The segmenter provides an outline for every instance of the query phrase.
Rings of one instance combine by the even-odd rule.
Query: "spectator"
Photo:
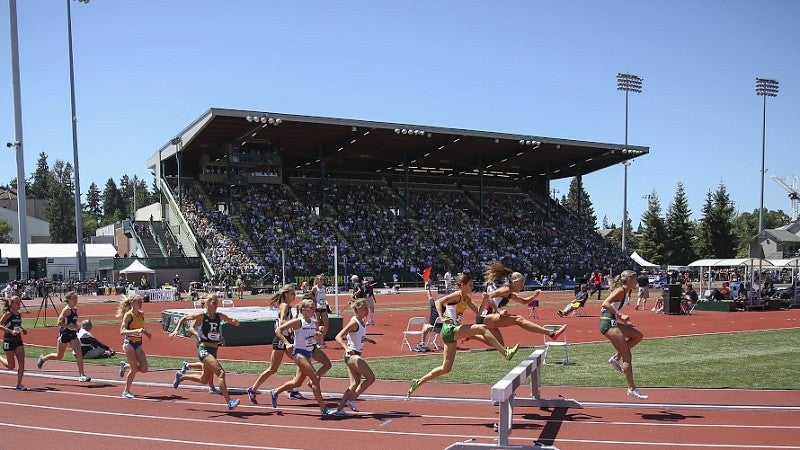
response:
[[[116,352],[93,336],[91,332],[93,325],[91,319],[84,319],[81,323],[77,336],[81,346],[81,352],[84,359],[94,359],[107,358],[115,355]]]
[[[696,304],[698,300],[698,296],[691,283],[686,283],[684,286],[684,293],[682,297],[681,304],[681,310],[682,314],[689,314],[691,309],[692,305]]]
[[[364,297],[368,310],[368,314],[366,320],[366,325],[374,325],[375,311],[375,306],[377,302],[374,292],[374,287],[372,286],[372,282],[369,278],[365,278],[363,290],[364,290]]]
[[[602,271],[598,269],[597,271],[593,272],[591,279],[592,286],[592,290],[589,295],[591,296],[597,293],[597,299],[600,300],[602,292],[602,285],[604,278]]]
[[[584,306],[589,297],[588,288],[587,284],[581,284],[579,292],[576,294],[575,301],[569,303],[561,310],[557,311],[558,315],[562,317],[568,316],[573,311]]]
[[[649,297],[649,278],[646,270],[643,270],[637,278],[638,290],[637,304],[636,305],[635,310],[647,310],[647,301]]]
[[[720,300],[727,300],[731,299],[731,290],[729,286],[729,282],[725,281],[721,287],[713,291],[711,295],[711,299],[719,301]]]

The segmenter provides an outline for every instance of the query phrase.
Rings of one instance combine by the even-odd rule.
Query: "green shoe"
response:
[[[409,388],[407,392],[407,399],[411,398],[412,393],[418,389],[419,385],[419,380],[414,378],[411,382],[411,386]]]
[[[511,360],[519,349],[520,344],[518,343],[513,347],[507,348],[505,357],[507,360]]]

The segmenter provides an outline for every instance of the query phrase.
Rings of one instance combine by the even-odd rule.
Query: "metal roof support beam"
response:
[[[478,165],[479,169],[479,209],[481,221],[482,225],[484,221],[483,217],[484,213],[484,178],[483,176],[484,172],[483,161],[481,160]]]

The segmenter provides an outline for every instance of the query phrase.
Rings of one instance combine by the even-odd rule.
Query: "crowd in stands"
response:
[[[227,186],[223,190],[212,184],[198,184],[185,190],[183,211],[212,265],[222,274],[235,277],[241,274],[260,275],[282,269],[282,251],[290,275],[311,275],[315,273],[333,273],[333,244],[338,246],[339,260],[348,273],[377,274],[400,273],[403,280],[413,280],[422,269],[432,266],[436,273],[469,269],[479,273],[487,261],[501,260],[533,279],[576,277],[600,266],[616,271],[629,266],[627,259],[612,243],[606,241],[590,227],[581,224],[558,205],[537,200],[528,193],[486,193],[483,214],[477,204],[477,196],[452,186],[447,189],[412,188],[406,208],[404,189],[381,184],[352,184],[331,182],[324,189],[318,184]],[[230,204],[231,211],[221,211],[211,205]]]

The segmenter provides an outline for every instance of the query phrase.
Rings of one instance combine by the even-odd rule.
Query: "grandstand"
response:
[[[155,174],[161,194],[162,218],[175,245],[181,245],[186,257],[198,257],[207,275],[221,279],[242,275],[272,279],[285,268],[291,280],[298,281],[317,273],[333,274],[333,245],[338,249],[341,275],[353,273],[375,277],[380,284],[396,273],[404,281],[415,281],[424,268],[433,265],[435,274],[467,268],[480,271],[485,261],[500,260],[533,278],[582,275],[600,266],[616,271],[631,266],[629,259],[595,233],[593,224],[582,224],[549,198],[551,180],[588,174],[649,153],[649,148],[504,133],[239,110],[210,109],[149,157],[147,165]]]

